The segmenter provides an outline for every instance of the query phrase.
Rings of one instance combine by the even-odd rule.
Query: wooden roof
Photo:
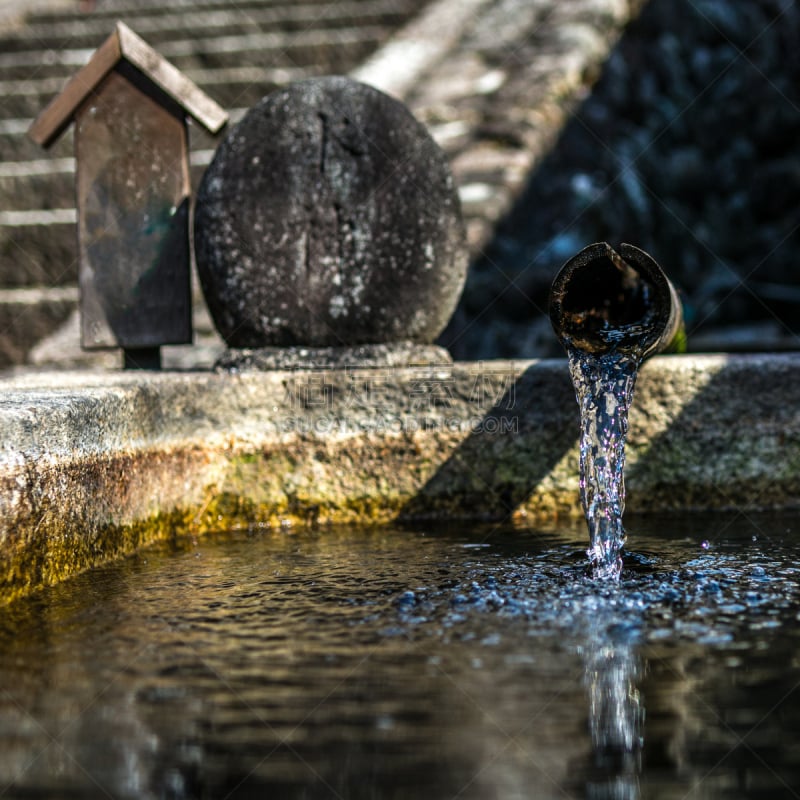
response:
[[[39,115],[28,130],[29,136],[42,147],[49,147],[69,125],[80,106],[120,61],[126,61],[138,70],[147,79],[178,103],[185,112],[212,133],[218,132],[228,120],[228,114],[182,73],[165,59],[122,22],[117,22],[113,33],[95,52],[87,64],[78,71],[61,91]]]

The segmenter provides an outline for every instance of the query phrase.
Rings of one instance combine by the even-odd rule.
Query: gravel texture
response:
[[[651,253],[683,292],[690,349],[763,350],[798,347],[800,287],[796,265],[800,234],[797,210],[800,199],[800,50],[800,7],[787,0],[650,0],[622,35],[593,86],[589,85],[549,152],[539,161],[512,207],[500,221],[491,240],[475,258],[456,317],[442,340],[457,358],[527,357],[559,354],[546,314],[550,282],[561,265],[584,246],[594,241],[629,242]]]

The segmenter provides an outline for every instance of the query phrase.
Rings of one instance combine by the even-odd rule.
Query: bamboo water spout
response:
[[[636,378],[642,361],[656,352],[684,349],[685,340],[680,299],[662,269],[646,252],[625,243],[616,250],[606,243],[596,243],[584,249],[564,265],[553,282],[550,303],[550,320],[568,355],[570,372],[580,409],[580,495],[590,534],[588,554],[594,577],[618,579],[622,568],[622,549],[626,538],[622,523],[625,496],[623,476],[629,407],[632,401]]]
[[[630,353],[637,351],[641,361],[657,352],[671,351],[680,352],[685,349],[682,308],[677,292],[662,269],[649,254],[629,244],[621,244],[616,250],[605,242],[589,245],[566,263],[555,277],[551,290],[549,314],[555,333],[567,350],[571,347],[598,355],[614,351]]]

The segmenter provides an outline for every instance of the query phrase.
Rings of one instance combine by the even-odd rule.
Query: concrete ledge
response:
[[[378,522],[426,518],[501,518],[514,515],[540,519],[579,514],[577,468],[577,408],[564,361],[463,363],[435,368],[222,374],[198,373],[45,373],[0,379],[0,603],[158,539],[240,526]],[[627,478],[629,511],[652,512],[667,509],[752,509],[797,506],[800,489],[800,355],[742,357],[658,357],[644,365],[631,417]]]

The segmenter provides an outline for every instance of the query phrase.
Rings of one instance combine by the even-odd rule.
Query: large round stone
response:
[[[251,348],[278,345],[333,346],[401,341],[431,342],[448,322],[463,286],[467,264],[459,202],[445,158],[433,139],[403,104],[370,87],[340,76],[303,81],[267,96],[244,117],[221,144],[200,185],[195,214],[195,243],[198,272],[208,305],[218,329],[230,346]]]

